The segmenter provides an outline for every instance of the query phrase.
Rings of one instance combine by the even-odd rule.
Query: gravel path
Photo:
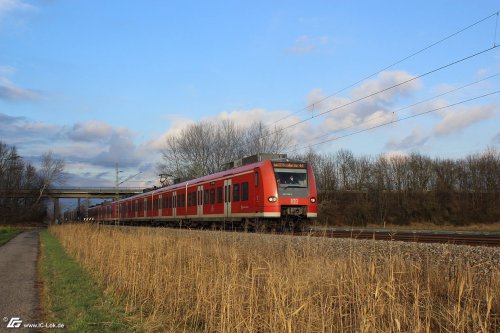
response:
[[[18,318],[25,323],[36,323],[39,303],[37,291],[35,285],[37,278],[37,259],[39,239],[39,230],[33,230],[22,233],[4,245],[0,247],[0,332],[29,331],[26,329],[8,329],[7,326],[13,317]]]

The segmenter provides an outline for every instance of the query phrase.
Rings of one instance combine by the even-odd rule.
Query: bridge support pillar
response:
[[[61,223],[61,219],[60,221],[61,216],[60,215],[60,211],[59,198],[53,198],[54,208],[53,213],[54,211],[53,217],[52,224],[59,223]]]

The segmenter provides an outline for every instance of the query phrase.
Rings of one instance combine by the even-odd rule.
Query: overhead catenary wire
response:
[[[466,88],[485,81],[491,79],[500,75],[500,73],[495,74],[491,75],[480,80],[475,81],[447,91],[445,92],[431,97],[401,108],[391,112],[394,116],[395,114],[400,112],[411,108],[424,103],[452,93]],[[333,130],[328,133],[318,136],[310,140],[305,143],[310,142],[329,136],[333,134],[357,127],[363,125],[363,123],[357,124]],[[364,123],[369,123],[375,120],[383,118],[387,115],[385,114],[380,116],[372,118]]]
[[[499,93],[500,93],[500,89],[496,91],[471,98],[455,103],[445,106],[433,109],[419,113],[381,124],[350,133],[337,137],[326,140],[316,143],[312,144],[286,151],[288,153],[298,151],[306,148],[310,148],[329,142],[334,141],[368,131],[388,125],[406,120],[441,110],[449,108],[479,99]]]
[[[500,45],[496,45],[473,54],[455,61],[442,66],[399,83],[393,85],[352,101],[333,108],[313,116],[313,117],[302,120],[269,133],[268,136],[276,133],[306,122],[323,115],[340,109],[346,107],[375,96],[418,79],[429,75],[462,62],[470,59],[490,51],[500,46]]]
[[[382,68],[371,74],[366,76],[361,79],[342,88],[329,95],[302,108],[290,114],[275,121],[267,126],[272,126],[283,120],[284,120],[298,113],[311,108],[314,110],[315,106],[330,98],[367,80],[407,60],[412,58],[417,55],[424,52],[433,47],[451,38],[460,34],[489,19],[495,15],[497,19],[496,21],[498,25],[498,16],[499,12],[497,11],[455,32],[413,53]],[[494,47],[496,47],[496,27],[495,29]]]

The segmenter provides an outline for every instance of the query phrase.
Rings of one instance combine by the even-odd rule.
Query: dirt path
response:
[[[32,230],[20,234],[6,244],[0,247],[0,332],[6,332],[29,331],[26,329],[7,329],[9,323],[15,327],[18,322],[15,318],[19,318],[24,323],[37,323],[38,294],[35,285],[37,278],[37,259],[39,239],[39,230]]]

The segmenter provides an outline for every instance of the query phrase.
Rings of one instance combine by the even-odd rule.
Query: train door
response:
[[[133,217],[136,218],[138,217],[138,200],[134,200],[133,205],[134,203],[134,208]]]
[[[231,179],[227,179],[225,180],[224,181],[224,214],[226,218],[230,218],[231,216],[231,196],[232,192],[231,189],[232,181]]]
[[[197,213],[198,217],[202,217],[203,215],[203,187],[201,184],[199,187],[198,185],[197,196]]]
[[[173,193],[172,191],[172,217],[176,217],[177,198],[177,195],[175,190]]]
[[[163,210],[162,203],[162,196],[164,195],[160,194],[158,197],[157,202],[158,212],[158,216],[161,217],[162,217],[162,208]]]

